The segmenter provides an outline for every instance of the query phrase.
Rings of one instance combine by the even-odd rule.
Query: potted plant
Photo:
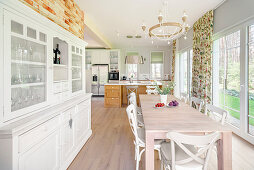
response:
[[[156,89],[158,93],[159,94],[160,94],[161,103],[164,103],[166,106],[167,102],[167,99],[168,93],[169,95],[174,88],[175,87],[175,83],[171,81],[169,81],[169,82],[162,85],[162,88],[159,87],[159,85],[156,85]]]

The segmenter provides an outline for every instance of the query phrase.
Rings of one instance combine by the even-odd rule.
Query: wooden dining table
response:
[[[198,135],[216,131],[221,132],[221,137],[218,142],[217,147],[218,170],[232,170],[232,132],[229,127],[224,126],[217,122],[213,120],[204,114],[195,109],[189,105],[181,101],[172,95],[168,97],[168,101],[176,100],[179,102],[179,106],[170,108],[166,107],[160,108],[154,108],[154,105],[160,101],[160,95],[140,95],[139,97],[144,121],[145,129],[145,138],[146,142],[145,153],[145,162],[146,170],[154,170],[154,139],[166,139],[166,134],[169,132],[174,132],[185,133],[189,134]]]

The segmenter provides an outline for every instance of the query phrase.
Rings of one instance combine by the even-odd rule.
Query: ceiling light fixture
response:
[[[160,40],[169,41],[173,40],[179,37],[183,34],[186,36],[187,33],[190,27],[189,26],[186,22],[188,17],[185,11],[184,12],[182,18],[182,23],[176,22],[171,22],[167,21],[169,15],[168,14],[169,8],[168,10],[169,5],[168,1],[164,1],[163,4],[163,8],[160,12],[159,10],[158,21],[159,23],[149,28],[147,34],[151,37],[155,37]],[[146,34],[146,26],[144,22],[143,23],[141,27],[142,29]]]

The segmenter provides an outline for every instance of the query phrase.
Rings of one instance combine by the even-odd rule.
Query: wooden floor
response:
[[[91,137],[74,160],[68,169],[71,170],[134,170],[135,168],[134,151],[133,136],[130,128],[128,123],[127,116],[125,110],[127,108],[104,108],[104,102],[103,98],[93,98],[92,103],[92,129],[93,133]],[[233,170],[254,170],[254,146],[246,142],[240,138],[234,135],[233,138]],[[209,170],[217,170],[217,165],[216,155],[217,154],[213,153],[209,166]],[[160,164],[157,152],[155,154],[155,165],[156,169],[160,170]],[[144,158],[143,156],[140,165],[140,170],[144,170]]]

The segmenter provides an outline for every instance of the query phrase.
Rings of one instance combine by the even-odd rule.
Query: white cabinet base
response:
[[[23,119],[18,122],[0,128],[0,169],[9,170],[30,170],[34,169],[39,170],[55,170],[59,169],[63,170],[68,168],[68,167],[84,145],[92,133],[91,126],[91,94],[81,94],[81,95],[57,105],[39,112],[39,113]]]

